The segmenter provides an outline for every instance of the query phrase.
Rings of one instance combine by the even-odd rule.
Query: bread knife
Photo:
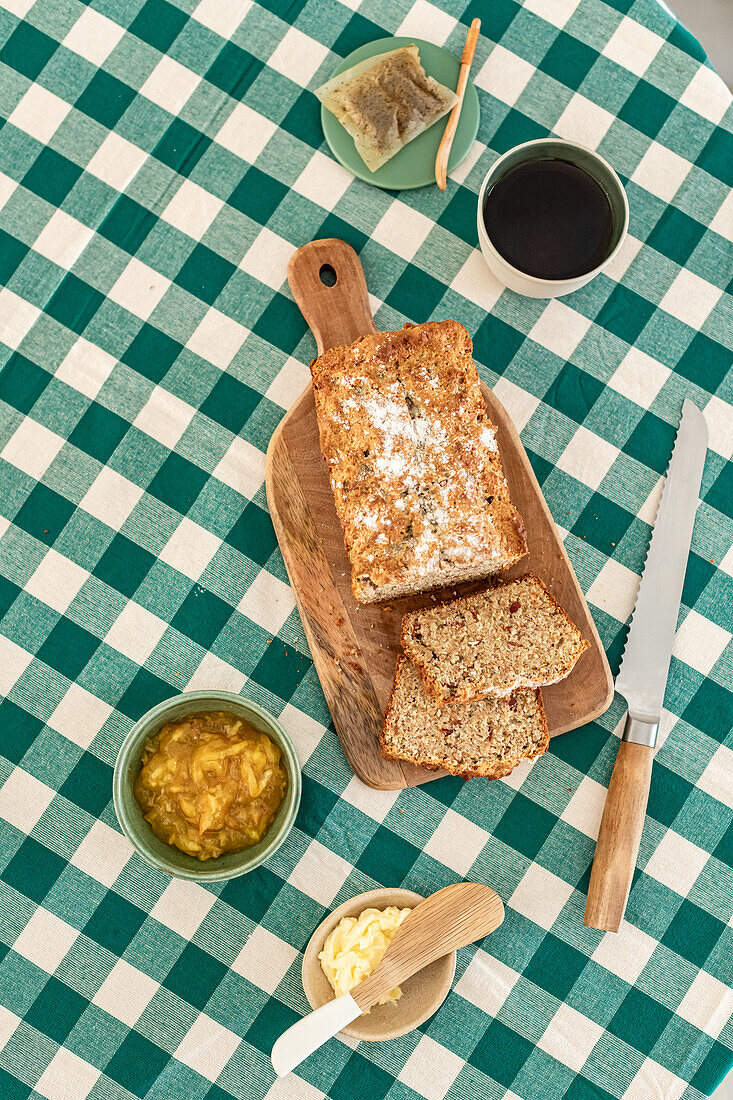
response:
[[[637,857],[646,812],[653,757],[676,630],[676,626],[707,447],[707,430],[703,414],[691,400],[684,400],[682,415],[653,531],[615,689],[628,702],[628,713],[602,816],[585,909],[586,926],[617,932],[623,919]]]

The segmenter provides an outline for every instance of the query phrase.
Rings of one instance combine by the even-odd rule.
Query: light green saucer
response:
[[[335,158],[356,177],[379,187],[396,190],[417,188],[435,183],[435,159],[448,117],[444,116],[431,127],[408,144],[375,172],[369,170],[356,149],[352,138],[328,109],[322,105],[321,117],[325,138]],[[421,62],[427,74],[451,89],[456,89],[461,60],[444,48],[417,38],[387,37],[369,43],[355,50],[340,62],[331,75],[335,76],[352,66],[374,55],[414,43],[419,49]],[[477,135],[480,113],[478,96],[475,87],[469,80],[449,159],[448,175],[465,159]]]

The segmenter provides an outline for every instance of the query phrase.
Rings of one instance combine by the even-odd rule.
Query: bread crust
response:
[[[576,626],[542,581],[532,572],[509,580],[492,579],[486,587],[463,597],[440,599],[427,608],[409,612],[403,616],[401,628],[401,644],[405,653],[418,670],[427,694],[438,704],[461,702],[467,703],[493,697],[500,697],[520,688],[531,688],[548,686],[565,678],[572,672],[580,656],[590,648],[590,642],[581,636]],[[482,690],[476,683],[459,686],[453,694],[444,682],[435,676],[434,671],[425,661],[420,645],[416,643],[414,631],[420,616],[442,609],[453,609],[460,612],[470,601],[496,590],[527,581],[537,583],[570,634],[579,636],[580,644],[573,658],[563,665],[561,673],[549,681],[531,682],[520,679],[506,691]]]
[[[328,467],[336,507],[352,569],[352,587],[358,603],[371,603],[491,575],[519,560],[527,551],[525,527],[511,501],[496,444],[496,430],[488,418],[467,330],[456,321],[445,321],[406,326],[401,330],[371,334],[353,343],[329,349],[311,363],[322,456]]]
[[[468,768],[447,758],[438,765],[425,757],[417,755],[405,756],[391,749],[387,741],[387,730],[395,705],[395,698],[405,666],[410,663],[407,657],[400,656],[397,663],[395,679],[392,688],[379,739],[380,754],[386,759],[398,762],[406,762],[433,771],[442,770],[466,780],[473,778],[499,779],[508,776],[524,759],[532,759],[545,754],[549,746],[549,733],[544,706],[540,689],[534,689],[534,694],[537,705],[537,715],[541,728],[541,737],[531,752],[521,752],[504,760],[488,763],[482,769]]]

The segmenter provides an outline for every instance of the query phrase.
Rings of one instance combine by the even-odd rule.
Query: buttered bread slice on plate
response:
[[[352,588],[359,603],[369,603],[488,576],[512,565],[527,552],[523,522],[511,501],[496,441],[496,430],[488,418],[468,332],[456,321],[441,321],[412,326],[394,332],[376,333],[324,352],[311,364],[322,454],[328,466],[335,502],[352,568]]]

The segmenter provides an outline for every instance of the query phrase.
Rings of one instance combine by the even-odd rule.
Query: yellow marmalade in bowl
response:
[[[233,713],[218,711],[194,714],[166,723],[143,749],[141,770],[134,783],[134,794],[155,834],[161,840],[202,861],[247,848],[259,842],[271,826],[286,792],[288,779],[280,748],[269,736]]]

